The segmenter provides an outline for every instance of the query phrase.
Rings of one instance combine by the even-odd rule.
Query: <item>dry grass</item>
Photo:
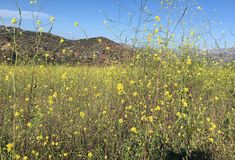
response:
[[[134,159],[181,159],[185,158],[192,159],[234,159],[234,135],[235,113],[234,109],[235,99],[235,92],[234,88],[235,74],[231,64],[221,65],[219,63],[202,61],[196,62],[188,57],[180,59],[171,55],[164,58],[157,54],[148,56],[144,58],[137,54],[136,63],[125,66],[117,66],[100,68],[96,67],[34,66],[0,66],[0,136],[1,146],[0,151],[1,159]]]

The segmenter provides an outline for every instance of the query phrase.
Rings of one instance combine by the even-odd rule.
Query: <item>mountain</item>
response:
[[[133,51],[131,47],[117,43],[104,37],[97,37],[84,39],[74,40],[68,40],[50,33],[42,33],[30,31],[26,31],[19,28],[8,27],[0,26],[0,61],[8,61],[8,62],[12,60],[12,55],[14,56],[12,49],[14,45],[13,44],[14,34],[16,43],[15,47],[19,54],[19,59],[26,62],[35,57],[37,61],[41,62],[45,61],[55,63],[67,63],[74,64],[79,63],[93,65],[91,64],[103,65],[107,65],[112,64],[117,62],[120,63],[126,61],[132,57]],[[61,39],[63,39],[63,43],[60,43]]]
[[[208,51],[210,57],[215,60],[221,60],[221,59],[226,62],[230,62],[235,60],[235,48],[222,48],[220,49],[212,49]]]
[[[13,51],[12,52],[14,35],[16,36],[16,43],[15,47],[19,54],[18,58],[22,62],[28,63],[33,58],[35,58],[36,62],[43,63],[45,62],[61,64],[78,64],[76,63],[91,65],[108,65],[116,63],[123,63],[132,58],[135,51],[131,46],[124,44],[117,43],[104,37],[98,37],[83,39],[76,40],[72,40],[64,39],[64,43],[60,43],[62,37],[57,36],[50,33],[42,33],[30,31],[26,31],[19,28],[8,27],[0,26],[0,62],[6,62],[11,63],[15,58]],[[228,48],[226,49],[212,49],[207,51],[209,57],[213,60],[223,60],[226,62],[235,61],[235,48]],[[146,48],[135,48],[141,52]],[[157,52],[154,49],[152,53]],[[200,52],[199,50],[194,52]]]

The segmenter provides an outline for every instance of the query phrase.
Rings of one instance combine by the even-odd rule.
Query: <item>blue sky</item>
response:
[[[103,36],[118,41],[113,33],[119,34],[123,30],[127,29],[127,26],[119,24],[111,24],[108,20],[107,22],[112,30],[111,32],[104,23],[105,18],[104,14],[113,19],[124,23],[128,22],[130,16],[134,16],[133,22],[133,26],[138,24],[137,16],[138,18],[138,6],[135,1],[139,2],[141,0],[117,0],[121,6],[126,6],[129,10],[122,8],[119,15],[119,9],[113,0],[38,0],[37,5],[30,5],[28,0],[18,0],[24,16],[23,18],[22,28],[29,30],[33,30],[32,19],[30,19],[30,14],[31,10],[38,11],[40,7],[42,24],[47,24],[48,20],[48,16],[54,16],[56,19],[54,26],[53,33],[69,39],[75,39],[84,38],[85,35],[78,26],[78,28],[74,27],[74,22],[78,21],[81,28],[87,33],[88,37]],[[218,39],[221,35],[223,31],[226,36],[224,38],[227,43],[227,47],[234,46],[235,38],[230,34],[230,30],[235,33],[235,11],[234,13],[235,0],[197,0],[199,1],[193,0],[194,4],[190,6],[188,12],[196,13],[186,17],[185,22],[192,20],[193,22],[188,26],[202,30],[197,26],[203,26],[207,19],[209,19],[212,27],[213,35]],[[10,26],[10,20],[14,15],[14,11],[16,11],[15,0],[0,0],[0,15],[6,24]],[[158,10],[160,6],[159,0],[149,0],[147,7],[152,12]],[[162,17],[162,23],[165,23],[166,11],[160,11],[155,13]],[[180,17],[177,13],[173,11],[172,17]],[[202,6],[202,11],[197,11],[197,6]],[[184,6],[178,3],[178,8],[182,7]],[[180,26],[176,31],[180,32]],[[212,40],[207,40],[211,42],[212,44]]]

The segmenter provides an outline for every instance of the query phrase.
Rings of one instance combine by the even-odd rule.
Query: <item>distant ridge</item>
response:
[[[208,51],[209,54],[212,59],[217,60],[221,59],[225,61],[226,62],[234,61],[235,59],[235,48],[222,48],[218,49],[212,49]]]
[[[142,48],[137,48],[133,49],[131,46],[124,44],[117,43],[107,38],[103,37],[97,37],[89,38],[85,39],[73,40],[64,39],[64,43],[60,44],[61,37],[50,33],[42,33],[41,36],[40,43],[35,43],[39,41],[38,32],[28,31],[23,30],[19,28],[15,28],[16,30],[16,41],[18,45],[16,47],[19,53],[19,59],[23,62],[29,62],[34,56],[37,52],[36,61],[40,63],[49,62],[47,63],[64,64],[78,64],[76,63],[91,65],[109,65],[117,63],[123,63],[129,60],[133,57],[135,50],[139,50],[141,52]],[[8,45],[12,43],[12,38],[14,27],[8,27],[0,26],[0,62],[6,62],[11,63],[13,58],[13,53],[11,47]],[[225,49],[212,49],[205,51],[209,54],[207,56],[213,60],[220,61],[221,59],[226,62],[230,62],[235,60],[235,48],[229,48]],[[11,34],[10,36],[9,31]],[[155,52],[155,50],[152,51]]]
[[[37,52],[37,61],[44,61],[56,63],[69,63],[73,64],[77,63],[88,64],[94,64],[101,65],[103,64],[108,65],[117,62],[119,63],[131,58],[132,54],[132,50],[131,47],[121,44],[115,42],[107,38],[103,37],[96,37],[84,39],[74,40],[70,40],[64,39],[64,43],[60,44],[62,37],[54,35],[50,33],[41,33],[41,39],[39,39],[39,33],[31,31],[26,31],[16,27],[16,41],[18,45],[16,50],[20,53],[19,58],[25,61],[29,61]],[[10,61],[12,54],[11,46],[10,48],[8,44],[12,43],[12,38],[8,31],[13,35],[13,27],[8,27],[0,26],[0,55],[1,61]],[[41,43],[35,43],[39,41]],[[37,47],[39,49],[36,51]]]

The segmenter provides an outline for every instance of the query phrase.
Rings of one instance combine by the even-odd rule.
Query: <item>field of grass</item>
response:
[[[110,160],[123,159],[188,159],[235,159],[235,137],[235,71],[231,64],[222,64],[204,61],[196,62],[188,57],[183,59],[169,57],[164,59],[156,55],[150,55],[144,60],[138,55],[136,59],[137,63],[123,66],[95,67],[41,66],[18,66],[0,65],[0,159],[14,159],[18,160],[37,159],[106,159]]]

